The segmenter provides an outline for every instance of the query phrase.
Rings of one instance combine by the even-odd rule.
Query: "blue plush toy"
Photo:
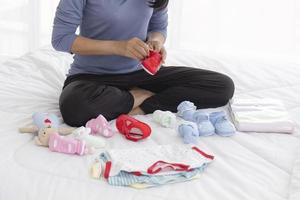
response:
[[[35,137],[35,143],[38,145],[44,146],[48,146],[49,138],[50,134],[55,133],[59,133],[63,135],[66,135],[71,133],[74,129],[75,128],[65,128],[59,127],[59,120],[57,116],[53,114],[45,113],[36,113],[32,115],[33,123],[33,124],[29,126],[25,127],[19,128],[20,133],[38,133],[38,136]]]
[[[53,128],[58,128],[59,126],[59,121],[58,117],[54,114],[50,113],[36,113],[32,115],[33,123],[33,124],[37,126],[38,129],[44,128],[48,126],[52,127]]]

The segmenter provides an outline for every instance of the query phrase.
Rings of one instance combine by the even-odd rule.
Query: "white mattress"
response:
[[[267,97],[278,98],[282,100],[297,124],[296,131],[293,135],[264,133],[238,133],[229,139],[216,136],[199,138],[199,146],[204,150],[215,155],[216,159],[207,169],[198,180],[143,190],[110,186],[106,182],[94,180],[89,177],[88,168],[95,156],[87,156],[83,157],[52,153],[46,148],[35,146],[32,139],[33,135],[17,133],[17,127],[30,124],[32,113],[38,111],[53,112],[59,115],[58,104],[58,99],[68,66],[72,60],[70,55],[56,52],[49,48],[45,48],[18,59],[0,64],[0,200],[14,200],[65,199],[80,200],[84,199],[95,200],[103,199],[128,200],[170,199],[175,200],[188,199],[192,200],[207,199],[211,200],[216,199],[244,200],[248,199],[263,200],[300,200],[300,71],[300,64],[290,63],[269,62],[216,57],[212,58],[189,53],[175,52],[169,52],[168,64],[191,66],[215,70],[226,73],[234,79],[236,86],[235,98],[242,97]],[[126,140],[119,134],[107,140],[110,148],[127,148],[165,144],[177,144],[182,142],[174,130],[159,127],[151,119],[151,115],[137,117],[152,125],[153,131],[151,138],[143,142],[135,143]]]

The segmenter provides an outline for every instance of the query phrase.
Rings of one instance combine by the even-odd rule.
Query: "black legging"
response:
[[[156,110],[168,110],[173,112],[177,112],[177,107],[182,101],[187,100],[192,102],[199,108],[211,108],[225,105],[233,95],[234,91],[234,84],[231,78],[223,74],[207,70],[185,67],[162,67],[158,73],[154,76],[147,74],[143,69],[129,74],[111,75],[103,75],[81,74],[70,76],[66,79],[62,93],[59,100],[60,110],[65,123],[72,126],[83,126],[89,119],[97,117],[100,113],[109,120],[114,119],[120,115],[131,111],[134,103],[133,97],[129,91],[132,87],[137,87],[151,91],[156,94],[142,102],[140,107],[146,114],[154,112]]]

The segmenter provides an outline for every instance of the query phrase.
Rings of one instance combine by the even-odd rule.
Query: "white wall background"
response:
[[[208,54],[226,54],[238,56],[257,57],[281,57],[285,59],[298,59],[300,54],[300,0],[188,0],[170,0],[170,15],[169,36],[167,44],[168,48],[202,52]],[[16,57],[45,45],[50,44],[52,25],[55,10],[59,0],[0,0],[0,60],[12,57]]]

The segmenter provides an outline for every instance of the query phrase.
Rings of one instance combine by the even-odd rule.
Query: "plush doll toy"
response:
[[[19,128],[20,133],[38,133],[38,136],[35,137],[35,143],[38,145],[48,147],[49,145],[49,140],[50,134],[56,133],[60,133],[62,135],[66,135],[71,133],[74,129],[75,128],[67,128],[59,127],[59,120],[57,116],[53,114],[43,113],[36,113],[32,116],[33,120],[33,125],[32,125],[25,127]]]

